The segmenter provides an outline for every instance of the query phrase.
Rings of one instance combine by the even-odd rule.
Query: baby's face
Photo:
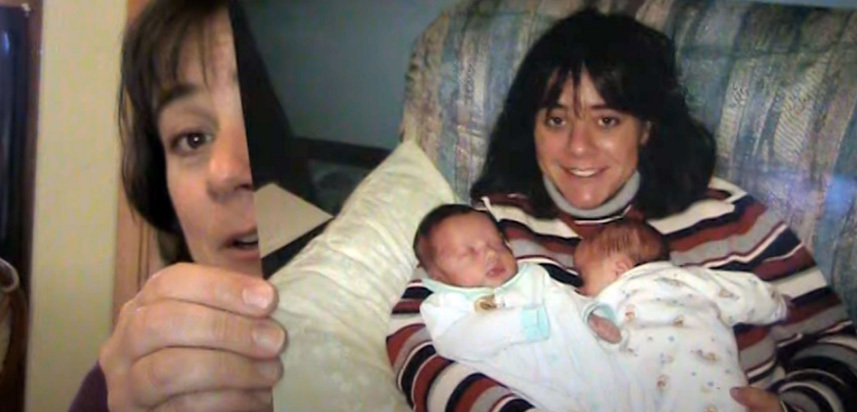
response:
[[[590,296],[595,296],[602,290],[608,286],[621,276],[626,270],[630,269],[630,260],[627,256],[617,253],[611,254],[607,256],[603,253],[599,253],[589,250],[577,249],[574,254],[574,264],[584,283],[579,290],[584,294]]]
[[[428,241],[432,252],[431,263],[427,269],[432,278],[450,285],[462,287],[497,287],[503,284],[517,272],[517,264],[509,247],[490,218],[479,213],[468,213],[447,218],[433,230]]]

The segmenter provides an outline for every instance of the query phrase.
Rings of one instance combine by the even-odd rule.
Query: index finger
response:
[[[263,317],[270,315],[277,305],[278,295],[275,288],[265,280],[244,274],[214,267],[185,263],[179,263],[163,269],[149,279],[137,297],[137,305],[142,306],[161,300],[176,300],[203,305],[214,308],[248,316]]]

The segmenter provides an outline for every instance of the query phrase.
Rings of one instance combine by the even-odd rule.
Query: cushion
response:
[[[358,186],[330,225],[286,266],[273,275],[270,281],[279,291],[279,306],[273,317],[285,326],[289,335],[289,343],[282,357],[285,374],[274,390],[275,411],[410,411],[394,382],[385,347],[385,338],[392,308],[411,276],[416,262],[411,249],[412,238],[422,217],[437,204],[456,201],[451,188],[415,142],[404,142]]]

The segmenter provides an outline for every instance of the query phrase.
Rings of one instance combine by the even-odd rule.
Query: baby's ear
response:
[[[613,267],[613,273],[615,277],[614,280],[619,278],[623,274],[633,268],[633,264],[631,260],[626,256],[619,256],[614,260]]]

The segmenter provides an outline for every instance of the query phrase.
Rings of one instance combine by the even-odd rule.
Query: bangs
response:
[[[197,55],[201,65],[205,63],[204,51],[205,47],[200,39],[205,39],[204,32],[207,26],[200,21],[195,26],[175,25],[176,29],[171,32],[164,33],[163,40],[156,42],[162,48],[153,50],[152,57],[152,66],[149,90],[153,92],[150,104],[156,116],[160,112],[164,103],[170,101],[173,95],[183,88],[182,77],[188,54],[183,52],[194,46],[199,49]]]
[[[539,103],[539,109],[550,109],[561,106],[559,100],[566,85],[570,83],[573,88],[572,111],[579,113],[581,100],[579,93],[581,81],[584,74],[588,75],[595,89],[603,100],[606,107],[618,111],[637,115],[634,105],[622,85],[623,81],[622,70],[614,67],[605,69],[603,62],[596,62],[590,65],[587,61],[575,61],[559,65],[554,69],[547,82],[543,97]]]
[[[545,91],[539,105],[539,109],[545,108],[550,109],[560,106],[559,100],[566,85],[570,80],[572,82],[574,94],[574,104],[573,106],[576,110],[579,99],[577,90],[580,83],[582,68],[568,65],[561,65],[554,69],[547,82]]]
[[[146,101],[140,101],[133,103],[138,114],[148,111],[157,115],[161,104],[171,91],[182,83],[182,68],[186,63],[188,47],[197,47],[196,57],[204,69],[207,58],[207,35],[209,23],[217,11],[225,6],[225,2],[205,1],[174,0],[163,2],[157,2],[147,9],[129,26],[126,38],[135,40],[126,45],[127,55],[123,62],[123,73],[128,77],[122,81],[128,89],[128,94],[140,99],[146,97]]]
[[[659,79],[651,77],[651,66],[663,66],[656,59],[655,53],[648,52],[647,39],[642,39],[630,32],[629,24],[637,24],[623,16],[613,20],[600,16],[589,16],[594,18],[568,27],[564,26],[553,32],[540,44],[536,59],[545,62],[538,70],[546,80],[539,104],[539,109],[557,107],[564,87],[570,83],[574,88],[573,110],[579,110],[580,99],[578,91],[583,75],[587,75],[606,106],[612,109],[648,119],[648,102],[641,100],[641,96],[653,95],[650,83],[660,83]]]

